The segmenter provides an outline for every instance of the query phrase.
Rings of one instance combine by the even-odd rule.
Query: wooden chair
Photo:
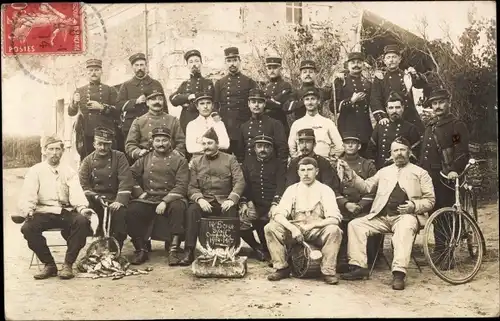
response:
[[[38,269],[41,270],[41,266],[44,264],[40,262],[38,258],[34,252],[32,252],[32,255],[29,267],[30,270],[32,266],[37,266]],[[67,247],[66,241],[64,241],[64,244],[49,244],[47,241],[47,245],[50,250],[50,248],[59,247]],[[60,233],[63,230],[60,228],[55,228],[44,231],[44,233],[47,232],[51,233],[56,232]],[[65,262],[56,262],[56,264],[62,264]],[[32,263],[35,259],[36,263]]]

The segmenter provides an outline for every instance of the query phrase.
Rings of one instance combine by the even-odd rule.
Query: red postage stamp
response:
[[[8,56],[28,54],[53,54],[84,53],[84,45],[82,8],[80,2],[52,2],[50,3],[21,3],[3,4],[2,24],[3,34],[3,53]]]

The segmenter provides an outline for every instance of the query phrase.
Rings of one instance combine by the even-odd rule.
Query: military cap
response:
[[[217,143],[219,143],[219,141],[218,136],[213,127],[210,127],[203,135],[202,137],[205,137],[213,140]]]
[[[185,53],[184,58],[186,61],[192,56],[197,56],[201,59],[202,59],[201,54],[199,50],[193,49],[194,50],[190,50]]]
[[[436,88],[435,89],[434,88],[426,101],[425,105],[429,105],[429,103],[433,101],[433,100],[445,98],[443,99],[449,99],[449,94],[446,89]]]
[[[300,130],[299,130],[297,134],[297,138],[298,140],[302,139],[306,139],[315,140],[315,134],[313,129],[311,128],[305,128]]]
[[[388,45],[384,47],[384,55],[390,53],[397,53],[399,56],[401,53],[401,51],[398,45],[394,45],[394,44],[392,45]]]
[[[195,92],[195,97],[194,101],[195,103],[200,100],[203,99],[211,99],[209,100],[213,101],[213,97],[211,93],[209,92],[197,92],[196,94]]]
[[[130,64],[134,64],[135,61],[140,60],[147,60],[145,54],[143,53],[137,53],[129,57]]]
[[[303,92],[302,96],[301,97],[302,99],[307,96],[313,95],[319,98],[320,97],[320,93],[318,89],[318,88],[313,87],[313,88],[307,90]]]
[[[399,101],[403,104],[404,104],[404,100],[401,96],[400,94],[395,91],[391,91],[388,96],[386,103],[390,102]]]
[[[236,47],[229,47],[224,50],[225,57],[228,58],[235,57],[239,57],[239,49]]]
[[[171,132],[167,127],[163,126],[159,127],[157,127],[152,130],[152,134],[151,137],[160,136],[165,136],[169,138],[171,138]]]
[[[153,90],[145,92],[146,99],[150,99],[155,97],[158,96],[164,96],[164,93],[161,91],[157,89],[153,89]]]
[[[271,65],[276,65],[281,66],[282,64],[282,58],[278,57],[267,57],[265,62],[266,66]]]
[[[63,140],[59,137],[55,135],[47,135],[49,136],[45,136],[43,140],[43,146],[44,148],[51,144],[56,143],[63,143]]]
[[[365,61],[365,55],[361,52],[352,52],[348,54],[348,57],[347,62],[357,59],[360,60]]]
[[[266,100],[266,97],[264,91],[260,89],[256,88],[249,90],[249,94],[248,99],[253,99]]]
[[[258,142],[271,144],[272,146],[274,143],[274,139],[272,137],[262,134],[260,135],[255,136],[254,141],[254,143],[258,143]]]
[[[347,131],[343,133],[343,138],[341,139],[345,142],[347,140],[357,140],[359,142],[361,141],[357,132],[349,131]]]
[[[310,60],[302,60],[300,66],[300,70],[310,68],[308,69],[312,69],[316,70],[316,65],[314,61]]]
[[[114,137],[114,133],[111,129],[104,127],[98,127],[94,129],[94,134],[95,140],[99,140],[103,142],[112,143]]]
[[[407,139],[402,136],[399,136],[394,139],[393,143],[396,143],[404,145],[408,147],[409,148],[411,148],[411,144],[410,143]]]
[[[102,60],[93,58],[92,59],[88,59],[86,62],[86,68],[93,67],[97,67],[102,68]]]

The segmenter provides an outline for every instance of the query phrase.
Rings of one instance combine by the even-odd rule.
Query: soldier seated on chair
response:
[[[135,182],[133,194],[139,196],[130,203],[127,215],[127,227],[136,251],[131,263],[137,265],[141,264],[148,260],[146,245],[146,240],[151,237],[152,228],[156,221],[155,215],[163,215],[167,221],[168,230],[164,231],[166,240],[165,247],[168,252],[168,264],[172,266],[178,265],[181,239],[184,233],[184,216],[187,206],[186,196],[189,179],[189,173],[187,160],[172,150],[171,135],[170,130],[165,127],[157,127],[152,130],[153,146],[154,150],[140,158],[132,165],[131,169]]]
[[[348,280],[362,279],[369,276],[367,265],[366,245],[368,236],[378,233],[393,232],[392,242],[394,247],[394,257],[392,265],[392,271],[393,275],[392,288],[396,290],[403,290],[405,286],[406,269],[410,261],[414,238],[419,229],[419,224],[423,226],[426,218],[425,213],[433,208],[435,201],[435,196],[432,181],[427,171],[409,162],[410,154],[410,143],[404,138],[398,137],[391,143],[391,157],[394,163],[381,169],[373,176],[364,180],[352,170],[346,161],[339,159],[339,163],[347,177],[347,183],[364,193],[377,191],[369,214],[363,217],[352,220],[348,225],[348,247],[349,263],[352,267],[350,272],[341,275],[341,278]]]
[[[339,254],[339,264],[337,270],[342,273],[347,271],[347,242],[348,238],[347,231],[347,224],[353,219],[367,215],[369,213],[374,197],[374,193],[361,193],[356,189],[341,182],[340,185],[340,192],[337,196],[336,200],[343,217],[342,222],[340,226],[343,232],[342,242]],[[366,179],[375,175],[376,169],[373,160],[366,159],[360,156],[359,153],[362,144],[358,133],[346,131],[343,138],[344,146],[344,152],[340,158],[345,161],[361,178]],[[381,235],[374,235],[369,237],[367,250],[368,254],[368,262],[370,265],[373,261],[378,247],[381,242]]]
[[[47,159],[31,167],[26,174],[19,203],[19,214],[11,217],[15,223],[24,223],[20,230],[28,243],[28,247],[35,253],[40,261],[45,265],[41,273],[34,275],[34,279],[45,279],[49,277],[57,276],[58,272],[56,264],[50,250],[47,245],[46,239],[42,233],[52,228],[62,228],[61,233],[67,243],[67,249],[62,269],[59,273],[60,279],[69,279],[74,277],[72,268],[80,251],[86,244],[86,237],[91,234],[90,221],[90,216],[95,213],[88,206],[88,202],[80,185],[77,173],[69,167],[60,163],[61,158],[64,151],[64,145],[61,139],[53,136],[45,137],[42,147],[42,152]]]
[[[335,193],[330,187],[316,180],[318,172],[318,163],[314,158],[306,157],[299,161],[298,171],[301,181],[288,187],[284,193],[274,214],[271,219],[270,223],[265,226],[265,234],[273,265],[276,271],[268,276],[268,280],[277,281],[290,276],[291,269],[286,258],[286,246],[292,239],[297,242],[311,242],[320,247],[323,255],[321,265],[321,271],[327,284],[338,284],[338,279],[336,273],[337,256],[342,238],[342,232],[339,226],[342,216],[335,201]]]
[[[128,204],[133,185],[133,180],[128,161],[125,154],[119,151],[111,149],[114,137],[114,132],[107,128],[99,127],[94,130],[94,146],[95,150],[85,158],[81,164],[79,171],[80,183],[89,202],[91,208],[96,212],[99,217],[98,235],[102,235],[104,210],[99,200],[103,196],[109,203],[109,213],[111,217],[111,234],[118,242],[121,249],[127,236],[126,221],[126,207]]]

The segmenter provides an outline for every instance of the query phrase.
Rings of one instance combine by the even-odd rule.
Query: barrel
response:
[[[199,243],[205,248],[207,248],[207,242],[211,248],[215,248],[238,247],[240,244],[240,240],[239,229],[240,225],[239,218],[223,217],[209,217],[205,218],[201,218],[199,236]]]

